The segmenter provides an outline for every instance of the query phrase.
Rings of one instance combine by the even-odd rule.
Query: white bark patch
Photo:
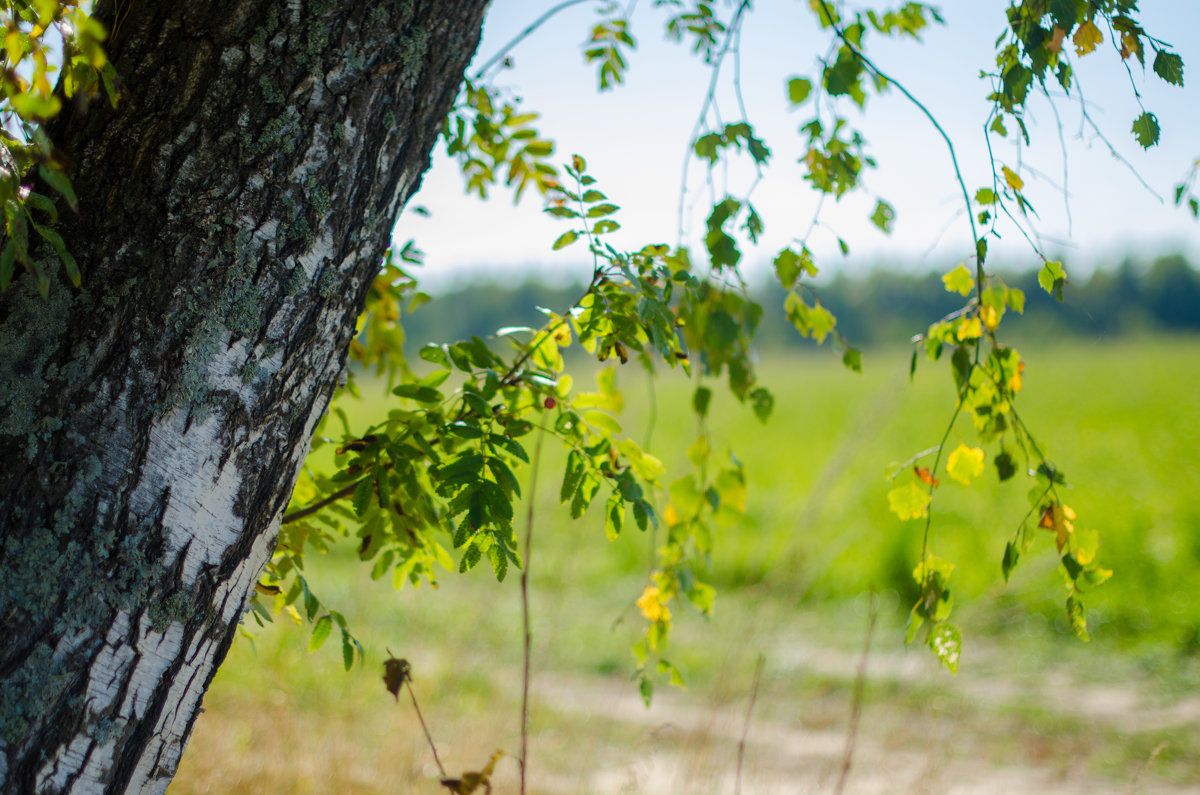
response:
[[[217,563],[225,551],[241,533],[244,522],[233,510],[244,479],[236,464],[236,455],[227,456],[224,467],[219,466],[225,443],[222,439],[225,430],[222,418],[212,413],[203,421],[186,426],[187,410],[180,408],[169,412],[151,427],[143,477],[134,493],[134,505],[145,510],[157,500],[164,490],[169,489],[169,497],[162,521],[172,548],[187,548],[182,584],[185,589],[195,582],[203,563]]]
[[[295,264],[302,267],[310,280],[315,277],[323,261],[332,259],[336,250],[336,246],[331,233],[326,226],[314,241],[311,248],[304,254],[295,258]],[[277,338],[276,330],[273,326],[267,331],[268,337]]]

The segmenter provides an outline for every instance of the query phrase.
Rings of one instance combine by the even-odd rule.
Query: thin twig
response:
[[[877,615],[878,599],[873,590],[870,596],[869,622],[863,649],[856,675],[853,696],[851,718],[841,772],[833,795],[842,795],[852,764],[852,760],[861,713],[865,686],[866,666]]]
[[[535,507],[535,500],[541,449],[544,436],[544,429],[538,435],[531,466],[530,485],[526,518],[527,524],[525,537],[524,558],[520,582],[522,602],[523,632],[523,674],[521,720],[520,781],[520,794],[525,795],[526,787],[530,677],[531,669],[531,643],[532,639],[529,602],[529,580]]]
[[[406,678],[405,683],[418,718],[428,742],[442,778],[446,778],[447,774],[438,754],[433,739],[420,711],[414,691],[411,684],[411,678]]]
[[[294,522],[316,513],[329,505],[354,493],[362,479],[359,480],[329,495],[316,503],[283,516],[281,523],[286,524]]]
[[[478,80],[493,66],[509,54],[514,48],[551,18],[560,12],[570,7],[586,2],[598,2],[598,0],[567,0],[547,11],[515,37],[502,47],[475,72],[474,79]]]
[[[970,196],[960,169],[953,144],[949,136],[928,108],[911,94],[903,85],[884,73],[855,45],[847,39],[842,29],[836,22],[832,26],[838,37],[851,52],[857,57],[875,74],[887,83],[892,84],[924,114],[945,142],[963,198],[970,226],[973,247],[978,245],[979,237],[971,207]],[[982,296],[984,288],[984,273],[982,261],[977,261],[976,277],[978,293]],[[831,21],[835,19],[832,11],[824,0],[817,0]]]
[[[1132,790],[1137,788],[1141,777],[1147,769],[1157,758],[1160,754],[1168,745],[1167,741],[1162,741],[1153,748],[1148,757],[1141,764],[1136,771],[1130,783],[1130,789]]]
[[[750,699],[747,709],[744,727],[738,746],[737,763],[735,785],[735,795],[740,795],[744,755],[746,743],[751,723],[751,717],[755,704],[759,688],[761,677],[765,662],[765,655],[760,653],[757,660]]]
[[[714,102],[722,63],[730,49],[738,32],[744,12],[749,8],[750,0],[742,0],[732,19],[721,48],[712,64],[710,81],[701,110],[686,149],[683,165],[681,183],[681,191],[678,209],[677,227],[678,245],[683,246],[684,215],[686,203],[689,167],[694,146],[704,128],[707,115]]]

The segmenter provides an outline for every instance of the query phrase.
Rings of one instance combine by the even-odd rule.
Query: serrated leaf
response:
[[[945,289],[949,292],[957,293],[965,297],[971,294],[975,286],[975,279],[971,272],[966,268],[965,264],[959,264],[956,268],[945,274],[942,278]]]
[[[313,630],[308,643],[308,650],[310,653],[316,651],[323,645],[330,633],[332,628],[332,621],[330,615],[327,614],[320,617],[314,626]]]
[[[949,455],[946,466],[947,473],[954,480],[964,485],[970,485],[973,479],[982,474],[984,467],[984,451],[977,447],[969,447],[962,443]]]
[[[928,645],[938,659],[951,673],[956,674],[958,670],[961,654],[962,643],[960,630],[953,624],[942,623],[934,627],[929,635]]]
[[[930,494],[922,489],[914,481],[905,485],[892,489],[888,494],[889,509],[893,512],[902,520],[909,520],[923,517],[930,502]]]
[[[1055,261],[1047,261],[1040,270],[1038,276],[1038,283],[1047,293],[1054,296],[1060,301],[1062,300],[1062,287],[1066,280],[1066,275],[1061,262]]]
[[[555,240],[552,246],[552,250],[559,250],[569,245],[578,239],[578,233],[572,230],[564,233]]]
[[[1148,112],[1144,112],[1133,122],[1132,131],[1138,143],[1146,150],[1159,142],[1160,128],[1155,115]]]
[[[372,502],[375,494],[374,487],[374,478],[368,477],[358,483],[353,493],[352,500],[355,515],[360,518],[366,513]]]
[[[1006,166],[1002,166],[1002,173],[1006,182],[1010,188],[1019,192],[1023,187],[1023,181],[1020,176]]]
[[[870,217],[871,222],[878,228],[886,234],[891,234],[894,225],[895,215],[895,210],[890,204],[882,200],[878,200],[873,212]]]
[[[812,84],[809,79],[800,77],[794,77],[788,80],[787,87],[788,99],[793,106],[800,105],[807,99],[811,92]]]
[[[1159,50],[1156,55],[1153,65],[1154,72],[1161,78],[1167,82],[1181,87],[1184,85],[1183,68],[1183,59],[1177,54]]]
[[[1080,56],[1086,55],[1094,51],[1099,44],[1103,42],[1103,35],[1098,27],[1089,19],[1077,29],[1072,37],[1072,41],[1075,45],[1076,54]]]

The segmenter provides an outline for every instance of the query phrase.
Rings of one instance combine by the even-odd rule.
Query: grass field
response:
[[[533,565],[534,678],[530,762],[533,793],[735,792],[738,740],[746,738],[742,792],[832,792],[841,765],[872,589],[878,592],[879,618],[867,661],[861,725],[846,792],[1187,792],[1200,781],[1200,424],[1200,339],[1151,338],[1116,342],[1074,342],[1028,350],[1021,414],[1071,480],[1068,500],[1084,525],[1101,532],[1101,559],[1117,574],[1089,598],[1091,644],[1075,641],[1061,616],[1064,592],[1049,534],[1042,536],[1007,585],[998,571],[1004,545],[1026,513],[1025,485],[984,478],[969,489],[944,481],[935,504],[933,551],[956,562],[956,612],[965,640],[961,673],[952,678],[921,648],[903,648],[903,620],[912,599],[911,575],[921,544],[919,523],[900,523],[887,509],[886,466],[938,441],[953,407],[946,366],[923,363],[911,385],[905,352],[869,354],[864,375],[849,374],[830,356],[802,355],[765,361],[762,374],[777,396],[776,414],[766,428],[729,400],[714,403],[712,430],[746,464],[752,489],[745,523],[722,536],[708,578],[720,591],[712,620],[679,609],[669,655],[689,679],[686,691],[661,686],[647,711],[630,680],[639,618],[634,604],[648,573],[651,539],[633,529],[611,545],[593,516],[574,524],[555,504],[558,480],[550,473],[537,491]],[[448,771],[478,768],[496,748],[515,754],[520,744],[521,614],[516,577],[498,585],[484,567],[466,576],[446,573],[438,587],[393,591],[386,581],[372,583],[350,550],[308,564],[323,598],[343,612],[367,648],[366,665],[344,673],[336,642],[309,656],[306,629],[277,623],[234,645],[209,694],[172,792],[444,792],[410,702],[394,703],[379,679],[387,649],[412,661],[417,696]],[[658,385],[651,450],[678,469],[695,429],[686,410],[688,384],[668,378]],[[647,387],[630,366],[622,376],[630,435],[644,440],[651,414]],[[515,792],[516,762],[503,758],[496,771],[496,792]],[[745,722],[759,656],[765,665],[748,731]]]

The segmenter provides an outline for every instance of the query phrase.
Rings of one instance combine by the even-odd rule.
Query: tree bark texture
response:
[[[0,299],[0,792],[164,792],[176,768],[204,692],[231,642],[251,588],[270,555],[281,516],[314,429],[341,375],[348,342],[400,208],[416,188],[479,37],[486,0],[388,0],[354,4],[325,0],[117,0],[98,4],[97,15],[110,31],[109,53],[125,86],[120,105],[67,106],[48,132],[67,158],[81,209],[64,213],[59,228],[84,272],[82,290],[56,280],[46,301],[23,276]]]

